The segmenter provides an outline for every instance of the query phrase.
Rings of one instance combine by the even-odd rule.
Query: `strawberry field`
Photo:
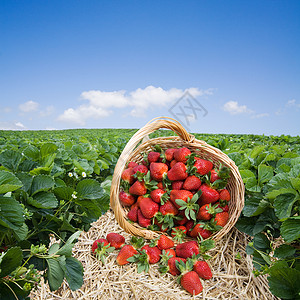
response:
[[[65,277],[72,291],[80,288],[83,283],[83,269],[81,264],[72,254],[72,249],[81,231],[87,231],[93,222],[109,209],[110,187],[115,165],[124,147],[136,130],[115,129],[17,132],[0,131],[0,272],[0,298],[11,299],[25,299],[40,281],[43,275],[52,290],[57,290]],[[267,274],[270,289],[273,294],[282,299],[299,299],[300,288],[297,283],[300,279],[299,249],[300,231],[300,137],[282,136],[194,134],[197,139],[203,140],[227,154],[237,165],[245,185],[245,206],[241,216],[236,225],[238,229],[253,237],[246,250],[252,258],[256,276]],[[164,130],[151,135],[157,137],[174,134]],[[60,244],[49,245],[51,237],[61,240]]]

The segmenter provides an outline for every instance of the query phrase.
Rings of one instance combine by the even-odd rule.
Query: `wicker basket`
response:
[[[136,236],[141,236],[147,239],[153,239],[158,237],[161,232],[152,231],[141,227],[136,223],[131,223],[127,221],[127,216],[128,208],[122,206],[119,200],[120,185],[121,175],[128,162],[133,161],[141,164],[143,157],[143,153],[153,151],[154,145],[160,145],[162,149],[185,147],[189,148],[192,153],[197,153],[202,158],[211,160],[215,166],[225,165],[231,169],[230,178],[227,187],[231,195],[231,200],[229,203],[229,219],[227,224],[219,231],[212,235],[213,239],[218,240],[222,238],[225,234],[229,232],[236,222],[243,208],[244,202],[244,185],[237,167],[233,161],[228,156],[218,149],[209,145],[205,142],[197,139],[186,131],[179,122],[173,119],[164,117],[160,117],[152,120],[134,134],[125,147],[115,167],[111,188],[110,197],[110,205],[114,212],[118,224],[127,232]],[[178,136],[153,138],[148,140],[148,135],[159,129],[169,129],[178,134]],[[142,144],[138,145],[141,140]]]

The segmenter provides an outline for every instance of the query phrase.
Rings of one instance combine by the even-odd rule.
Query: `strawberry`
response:
[[[190,271],[185,273],[184,273],[180,279],[180,283],[183,288],[188,292],[193,295],[197,295],[202,292],[203,288],[200,279],[198,275],[195,271]]]
[[[203,224],[196,224],[192,230],[190,232],[190,236],[194,238],[201,237],[204,239],[206,239],[210,237],[212,233],[210,230],[206,229],[205,229]]]
[[[166,193],[166,191],[162,189],[158,188],[159,189],[156,189],[150,192],[150,196],[153,201],[157,203],[161,203],[161,199],[162,195]]]
[[[165,215],[169,214],[176,215],[178,214],[178,210],[173,204],[171,201],[167,201],[166,203],[160,206],[159,211],[163,214],[161,215]]]
[[[182,243],[183,238],[185,238],[187,233],[187,230],[185,226],[181,225],[182,226],[179,226],[172,228],[171,235],[174,239],[176,241]]]
[[[220,197],[219,195],[220,200],[223,200],[229,202],[231,198],[230,192],[226,189],[222,189],[219,193]]]
[[[135,195],[142,196],[140,195],[145,195],[147,192],[147,187],[146,189],[145,184],[142,180],[142,182],[138,181],[135,181],[131,187],[129,189],[129,193]]]
[[[110,245],[116,249],[120,249],[123,245],[125,242],[125,238],[121,235],[117,233],[110,233],[108,234],[107,234],[106,238]]]
[[[168,261],[168,269],[169,273],[170,273],[175,276],[178,275],[180,275],[180,271],[179,270],[176,266],[176,261],[184,261],[182,262],[186,263],[186,259],[185,258],[177,257],[173,256],[175,257],[171,257]]]
[[[221,179],[218,175],[217,171],[213,169],[209,172],[211,172],[210,178],[210,182],[212,183],[216,181],[216,180],[220,180]]]
[[[184,190],[171,190],[170,195],[170,200],[174,205],[177,209],[178,208],[181,206],[176,203],[177,198],[178,199],[183,200],[185,202],[189,201],[187,200],[189,199],[187,198],[192,199],[193,195],[190,191]]]
[[[157,184],[157,188],[161,189],[165,189],[164,188],[163,182],[158,182]]]
[[[195,171],[201,175],[205,175],[209,173],[213,168],[213,163],[210,161],[196,157],[195,156],[195,161],[194,165],[198,171]]]
[[[183,186],[184,181],[178,180],[177,181],[173,181],[172,184],[172,189],[175,190],[181,190]]]
[[[189,241],[177,245],[175,251],[176,251],[176,255],[179,257],[185,258],[192,257],[193,254],[199,254],[199,247],[196,241]]]
[[[157,247],[151,247],[148,245],[146,245],[141,248],[141,251],[143,251],[144,249],[148,256],[148,260],[150,264],[153,264],[159,262],[161,253],[161,250]]]
[[[150,198],[143,198],[143,200],[139,203],[140,209],[144,217],[148,218],[149,219],[153,218],[155,214],[159,211],[159,205]]]
[[[131,208],[127,214],[128,219],[134,222],[137,222],[138,218],[138,210],[139,208],[137,203],[136,203],[132,205]]]
[[[178,149],[170,148],[165,151],[165,156],[166,160],[171,162],[174,158],[174,152]]]
[[[133,168],[128,168],[126,169],[122,172],[121,177],[122,179],[130,184],[134,184],[133,183],[135,180],[134,176],[133,178],[134,173],[133,172]]]
[[[135,162],[132,161],[128,163],[127,167],[129,168],[133,168],[139,165]]]
[[[116,259],[116,262],[120,265],[124,265],[129,263],[128,258],[129,258],[137,254],[138,253],[136,249],[131,245],[124,245],[121,249]]]
[[[139,208],[137,213],[138,219],[138,223],[141,227],[145,227],[146,228],[151,225],[151,219],[147,218],[144,217],[140,209]]]
[[[94,241],[92,245],[92,253],[95,254],[97,259],[102,261],[103,264],[105,264],[105,259],[109,254],[110,253],[115,250],[115,248],[110,246],[109,242],[105,239],[98,239]]]
[[[216,223],[216,225],[223,227],[227,224],[229,217],[229,216],[228,212],[224,212],[226,211],[219,213],[217,213],[214,220]]]
[[[168,172],[168,166],[166,164],[157,162],[152,162],[150,165],[150,172],[151,178],[157,181],[162,181],[164,174]]]
[[[190,233],[193,228],[195,224],[194,220],[189,220],[185,225],[187,231],[186,233],[189,237],[190,235]]]
[[[201,205],[212,203],[214,203],[219,200],[219,195],[218,191],[215,190],[205,183],[200,186],[199,191],[200,191],[201,189],[202,193],[200,197]]]
[[[217,204],[213,206],[209,203],[202,206],[200,208],[197,215],[197,219],[201,220],[205,220],[207,221],[211,219],[215,214],[220,212],[223,210],[219,208],[218,208]]]
[[[148,168],[144,165],[137,165],[137,166],[133,168],[133,175],[137,174],[137,172],[142,173],[144,175],[146,175],[148,171]]]
[[[195,175],[191,175],[186,178],[183,185],[183,189],[191,191],[193,190],[197,190],[199,189],[201,185],[201,181],[200,178],[196,177]]]
[[[226,200],[225,203],[221,203],[217,202],[216,204],[217,206],[216,207],[221,209],[222,211],[227,212],[229,211],[229,206],[226,204],[224,204],[228,202]]]
[[[159,239],[157,241],[157,246],[160,250],[164,250],[169,249],[173,247],[174,247],[174,243],[170,238],[165,235],[160,235]]]
[[[129,193],[128,193],[124,191],[120,191],[119,198],[120,201],[122,205],[126,206],[130,206],[135,203],[136,200],[134,196]]]
[[[176,224],[182,226],[180,225],[185,225],[187,223],[188,219],[185,214],[185,211],[181,210],[180,212],[179,210],[178,217],[180,218],[176,219]]]
[[[150,153],[149,151],[147,158],[150,165],[152,162],[156,162],[158,161],[160,157],[160,153],[158,152],[151,151]]]
[[[185,180],[188,176],[188,174],[186,172],[187,169],[185,164],[182,162],[176,162],[173,167],[167,172],[168,179],[172,181],[179,180]]]
[[[207,262],[205,261],[196,261],[194,264],[193,269],[198,275],[200,278],[205,279],[211,279],[212,277],[212,273],[210,268]]]
[[[186,163],[189,155],[191,154],[191,152],[188,148],[184,147],[177,149],[174,151],[174,158],[176,161]]]
[[[176,255],[176,253],[174,249],[172,249],[168,248],[170,249],[165,249],[165,253],[169,256],[175,257]]]
[[[174,158],[170,163],[170,168],[172,168],[177,162]]]

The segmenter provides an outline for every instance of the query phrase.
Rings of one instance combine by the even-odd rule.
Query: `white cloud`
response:
[[[173,88],[166,90],[160,87],[148,86],[143,89],[139,88],[128,93],[124,90],[108,92],[97,90],[86,91],[81,94],[81,101],[87,101],[88,103],[82,105],[77,108],[69,108],[62,113],[58,118],[59,121],[71,122],[83,126],[88,118],[101,118],[106,117],[112,114],[112,108],[120,108],[131,107],[130,115],[137,117],[145,116],[146,112],[149,108],[162,107],[170,104],[181,97],[185,92],[189,92],[192,96],[212,95],[212,89],[204,91],[197,88],[190,88],[185,90]]]
[[[39,112],[40,117],[46,117],[50,116],[54,113],[55,109],[54,106],[47,106],[45,110]]]
[[[23,130],[27,128],[20,122],[0,122],[0,130]]]
[[[38,103],[31,100],[29,101],[28,101],[24,103],[19,105],[19,109],[23,112],[25,113],[32,112],[37,110],[39,105]]]
[[[292,100],[288,100],[285,106],[289,108],[300,108],[300,103],[296,103],[298,102],[294,99],[290,99]]]
[[[296,110],[300,109],[300,103],[297,102],[296,99],[290,99],[292,100],[288,100],[285,104],[283,108],[282,107],[278,109],[278,111],[274,114],[278,115],[281,115],[285,113],[290,109],[296,109]]]
[[[269,115],[269,113],[263,113],[259,114],[255,114],[251,117],[254,118],[259,118],[268,117]]]
[[[252,113],[253,113],[253,111],[249,109],[246,105],[239,105],[237,101],[228,101],[228,102],[224,104],[223,109],[224,110],[227,112],[228,112],[233,115],[247,113],[247,114]]]

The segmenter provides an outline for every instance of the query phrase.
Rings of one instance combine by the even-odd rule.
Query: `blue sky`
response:
[[[268,1],[264,0],[256,1],[203,1],[75,1],[58,0],[30,1],[0,0],[0,129],[127,128],[139,128],[156,116],[168,116],[180,119],[189,131],[208,133],[250,133],[272,135],[290,134],[299,136],[300,120],[300,0]],[[198,106],[198,110],[189,109],[188,99]],[[181,116],[178,111],[185,112]]]

